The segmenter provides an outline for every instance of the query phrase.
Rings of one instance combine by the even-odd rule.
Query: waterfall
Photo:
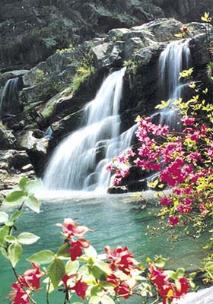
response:
[[[3,89],[0,100],[0,119],[4,118],[5,116],[16,115],[21,109],[20,110],[19,97],[19,91],[22,90],[23,86],[23,82],[22,77],[17,77],[15,78],[9,79],[6,83]]]
[[[44,183],[47,188],[52,189],[87,190],[102,189],[106,189],[110,181],[110,174],[106,169],[107,164],[125,148],[130,146],[132,130],[124,134],[120,135],[120,118],[119,114],[120,102],[122,95],[123,78],[125,73],[125,68],[122,68],[121,70],[114,72],[107,77],[104,81],[95,98],[84,107],[84,118],[85,124],[79,129],[71,134],[61,142],[54,152],[52,157],[47,167],[44,177]]]
[[[180,41],[174,41],[168,44],[164,51],[161,54],[159,60],[159,79],[160,94],[164,100],[170,100],[169,106],[158,113],[159,117],[159,123],[163,125],[165,124],[169,126],[171,130],[180,130],[180,116],[178,111],[174,104],[174,100],[182,97],[183,91],[187,84],[182,83],[179,76],[181,71],[190,67],[191,56],[190,51],[189,44],[189,40],[182,40]]]

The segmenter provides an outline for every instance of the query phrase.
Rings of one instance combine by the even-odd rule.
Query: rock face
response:
[[[174,1],[166,0],[112,0],[107,1],[103,0],[59,0],[2,0],[0,14],[0,69],[5,70],[13,69],[16,67],[31,67],[37,63],[45,59],[57,49],[61,49],[67,47],[72,43],[76,44],[90,38],[102,35],[113,28],[124,27],[128,28],[134,25],[142,24],[160,17],[174,17],[184,22],[200,20],[200,16],[205,11],[213,12],[213,5],[212,0],[178,0]]]

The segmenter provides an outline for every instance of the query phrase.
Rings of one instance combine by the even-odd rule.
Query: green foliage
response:
[[[41,238],[36,235],[32,233],[27,232],[23,232],[21,233],[17,236],[17,238],[18,242],[24,245],[30,245],[36,242]]]
[[[75,47],[73,43],[70,43],[68,47],[67,48],[57,49],[56,52],[57,53],[62,55],[63,54],[69,53],[74,51],[75,49]]]
[[[204,273],[203,282],[207,284],[212,283],[213,283],[213,254],[211,254],[206,258],[204,259],[201,270]]]
[[[210,79],[213,80],[213,63],[211,60],[207,65],[207,74]]]
[[[8,257],[13,267],[17,266],[16,265],[20,260],[22,256],[23,250],[22,246],[20,246],[22,245],[18,243],[20,242],[12,242],[9,246],[7,250],[8,253]]]
[[[29,261],[33,263],[43,264],[47,264],[51,263],[54,259],[55,255],[51,250],[44,250],[40,251],[34,254],[27,259]]]
[[[86,80],[95,73],[95,68],[91,65],[86,64],[82,64],[81,66],[77,68],[76,72],[72,80],[70,87],[72,93],[75,93]]]
[[[11,192],[7,195],[4,201],[4,204],[9,205],[13,205],[15,206],[20,205],[18,209],[13,212],[10,216],[5,212],[0,212],[0,222],[4,224],[2,228],[0,228],[0,249],[2,254],[5,258],[9,259],[13,267],[18,263],[22,256],[23,250],[22,245],[29,245],[34,243],[38,241],[39,237],[32,233],[28,232],[24,232],[20,233],[16,237],[16,228],[15,230],[16,221],[22,214],[21,210],[25,204],[27,206],[34,211],[39,212],[40,203],[37,200],[32,193],[32,190],[35,185],[34,181],[30,181],[27,177],[23,177],[20,181],[18,186]]]
[[[201,16],[201,20],[207,23],[211,23],[212,19],[210,16],[209,12],[205,12],[203,16]]]
[[[123,66],[126,67],[128,73],[132,75],[135,75],[137,71],[138,67],[138,63],[135,61],[137,60],[131,59],[124,61]]]
[[[45,81],[45,75],[44,71],[40,69],[36,69],[35,72],[35,83],[38,84]]]
[[[65,267],[63,261],[58,258],[55,258],[52,262],[48,267],[48,274],[52,283],[53,287],[56,289],[58,286],[60,282],[65,274]]]
[[[180,77],[178,78],[187,78],[191,77],[193,72],[193,68],[188,68],[190,69],[184,70],[181,72],[180,73]]]
[[[51,48],[52,48],[56,46],[57,44],[57,40],[56,42],[55,37],[46,37],[48,38],[43,38],[42,40],[44,43],[47,49],[48,47],[48,49]]]

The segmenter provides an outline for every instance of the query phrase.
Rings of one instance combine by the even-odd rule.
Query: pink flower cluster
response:
[[[57,225],[62,227],[62,229],[63,233],[66,239],[65,242],[69,244],[69,252],[71,260],[74,261],[83,254],[84,249],[89,247],[90,245],[89,241],[83,238],[85,233],[89,232],[89,228],[85,226],[78,225],[76,222],[69,218],[68,218],[66,219],[65,219],[63,224],[59,224]],[[74,290],[77,295],[83,299],[85,298],[88,285],[80,279],[78,279],[76,275],[72,276],[65,275],[62,280],[63,283],[66,290]],[[72,277],[75,281],[75,284],[73,286],[69,286],[68,282]]]
[[[129,175],[129,167],[130,159],[134,157],[135,155],[135,153],[131,150],[133,149],[129,149],[125,151],[120,155],[111,163],[107,166],[107,170],[114,174],[114,177],[113,182],[114,186],[118,186],[121,185],[122,180]]]
[[[194,117],[185,116],[182,120],[183,125],[183,129],[181,133],[174,134],[169,132],[168,126],[157,125],[153,124],[150,117],[142,118],[138,123],[138,129],[136,133],[140,146],[137,149],[137,153],[133,153],[130,157],[118,157],[114,163],[113,168],[108,168],[115,173],[114,185],[120,185],[124,177],[128,176],[129,168],[131,164],[136,166],[146,171],[159,171],[159,182],[173,188],[172,192],[174,197],[162,198],[160,202],[163,207],[172,208],[174,214],[168,217],[168,223],[173,226],[180,222],[180,217],[191,213],[194,209],[199,210],[203,217],[208,214],[207,202],[211,200],[210,193],[206,185],[206,191],[205,202],[201,201],[198,202],[198,196],[202,198],[205,188],[200,189],[199,185],[205,178],[213,175],[213,170],[210,166],[213,156],[213,143],[209,128],[204,123],[200,124]],[[120,165],[126,163],[130,164],[123,171],[119,169]],[[179,201],[176,203],[174,209],[174,200]]]
[[[40,279],[45,274],[41,271],[39,266],[35,264],[32,264],[33,268],[26,271],[23,275],[19,276],[18,281],[12,285],[11,300],[11,304],[30,304],[30,295],[31,291],[35,291],[39,289],[40,287]]]

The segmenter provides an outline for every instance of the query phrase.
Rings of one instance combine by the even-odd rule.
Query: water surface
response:
[[[87,226],[94,231],[87,233],[87,237],[100,253],[106,244],[112,247],[119,245],[123,246],[127,245],[131,251],[133,251],[138,260],[142,261],[148,256],[162,255],[169,258],[170,267],[182,266],[191,269],[197,268],[203,255],[201,248],[208,236],[197,239],[193,239],[189,237],[182,238],[177,241],[172,241],[172,235],[171,230],[168,237],[168,233],[150,233],[146,226],[159,228],[159,224],[158,220],[153,214],[157,211],[155,206],[151,203],[149,208],[142,209],[134,196],[122,195],[116,195],[95,197],[86,198],[76,194],[74,198],[70,198],[66,197],[66,200],[54,200],[43,203],[40,214],[35,214],[27,209],[24,216],[17,225],[20,232],[25,231],[33,232],[41,237],[39,241],[35,244],[30,246],[25,246],[25,257],[29,256],[33,253],[40,250],[47,249],[55,250],[63,241],[60,235],[60,228],[54,225],[63,221],[64,218],[70,217],[82,224]],[[6,260],[0,257],[0,273],[1,279],[0,290],[0,304],[8,304],[7,296],[10,284],[14,279],[11,273]],[[52,304],[62,304],[63,295],[54,294],[49,298],[52,299]],[[26,262],[21,262],[16,269],[21,273],[30,266]],[[38,304],[44,304],[45,302],[38,298]]]

